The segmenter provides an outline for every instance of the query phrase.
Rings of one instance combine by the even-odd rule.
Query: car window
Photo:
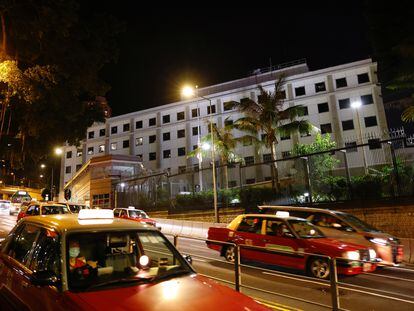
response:
[[[278,231],[279,227],[282,223],[282,221],[281,220],[273,219],[268,219],[266,222],[266,235],[275,236],[277,236]]]
[[[39,215],[39,205],[32,205],[28,207],[26,212],[24,212],[28,215]]]
[[[69,207],[71,211],[71,212],[75,213],[79,213],[80,209],[80,206],[78,205],[70,204]]]
[[[331,228],[346,231],[354,231],[353,229],[344,222],[338,218],[330,214],[320,213],[315,213],[313,219],[312,217],[311,223],[317,226],[328,228]]]
[[[289,215],[292,217],[294,217],[306,219],[313,213],[306,211],[295,211],[297,210],[291,211],[289,209]]]
[[[128,215],[126,210],[122,210],[120,214],[120,216],[126,216],[127,218]]]
[[[262,218],[254,217],[245,217],[241,222],[238,227],[237,231],[242,232],[256,233],[260,234],[263,220]]]
[[[290,219],[288,221],[290,225],[299,237],[304,238],[321,238],[325,237],[323,234],[316,226],[305,220],[299,219]]]
[[[46,215],[61,214],[65,214],[69,213],[67,206],[59,205],[44,205],[42,208],[42,215]]]
[[[119,217],[120,215],[120,210],[118,209],[114,209],[114,215],[115,217]]]
[[[26,265],[29,258],[35,241],[40,233],[40,228],[29,224],[25,224],[23,228],[19,234],[15,236],[10,245],[8,252],[9,256]]]
[[[148,215],[144,212],[140,210],[129,210],[129,217],[134,218],[140,218],[144,219],[148,218]]]
[[[33,271],[49,271],[53,272],[56,276],[60,276],[60,259],[59,236],[56,232],[44,229],[42,229],[37,240],[36,244],[35,244],[31,262],[30,261],[29,269]]]

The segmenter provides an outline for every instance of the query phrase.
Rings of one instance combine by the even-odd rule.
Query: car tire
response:
[[[231,245],[229,246],[227,246],[224,250],[224,254],[223,256],[225,257],[226,261],[233,263],[235,262],[235,247]]]
[[[318,257],[312,257],[308,260],[307,271],[309,276],[321,279],[329,279],[330,273],[330,268],[328,260],[324,258]]]

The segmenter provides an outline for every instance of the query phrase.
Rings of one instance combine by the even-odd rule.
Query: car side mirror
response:
[[[57,286],[59,279],[54,272],[48,271],[43,271],[45,270],[41,271],[37,271],[33,272],[30,279],[32,284],[38,286]]]
[[[190,264],[192,264],[192,257],[189,255],[184,255],[184,259]]]

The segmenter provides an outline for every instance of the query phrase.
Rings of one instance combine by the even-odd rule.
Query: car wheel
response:
[[[230,262],[234,263],[235,259],[235,247],[233,246],[227,246],[224,253],[224,256],[227,261]]]
[[[309,260],[308,269],[308,273],[313,277],[321,279],[328,279],[330,274],[330,269],[329,264],[327,260],[323,258],[312,258]]]

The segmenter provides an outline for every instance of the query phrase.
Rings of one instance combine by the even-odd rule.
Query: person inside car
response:
[[[80,255],[80,246],[79,241],[75,240],[71,240],[69,243],[69,265],[72,278],[77,280],[81,280],[86,279],[96,274],[97,268],[97,262],[95,261],[88,260],[83,256]]]

